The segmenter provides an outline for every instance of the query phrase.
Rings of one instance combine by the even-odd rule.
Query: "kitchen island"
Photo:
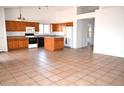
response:
[[[48,37],[44,37],[44,46],[45,44],[44,48],[47,50],[52,51],[63,50],[64,48],[64,38],[62,37],[58,37],[46,36]]]

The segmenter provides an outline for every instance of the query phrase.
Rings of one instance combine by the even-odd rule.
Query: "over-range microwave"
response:
[[[35,27],[26,27],[26,33],[35,33]]]

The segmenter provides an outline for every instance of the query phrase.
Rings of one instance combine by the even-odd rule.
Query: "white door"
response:
[[[72,47],[72,35],[73,27],[71,26],[67,26],[66,28],[65,26],[64,34],[65,38],[64,36],[64,45],[68,47]]]
[[[2,8],[0,8],[0,51],[7,51],[7,42],[6,35],[5,22],[4,9]]]

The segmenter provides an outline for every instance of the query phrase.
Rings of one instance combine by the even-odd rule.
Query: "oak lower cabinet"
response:
[[[44,42],[45,46],[43,47],[47,50],[52,51],[60,50],[64,49],[64,38],[59,38],[49,37],[45,37]]]
[[[28,38],[9,38],[7,39],[8,45],[8,50],[22,49],[27,48],[28,48]]]

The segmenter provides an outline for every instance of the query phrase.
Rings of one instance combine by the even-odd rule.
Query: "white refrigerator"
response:
[[[7,40],[6,33],[5,22],[4,9],[2,8],[0,8],[0,52],[9,50],[7,48]]]
[[[73,39],[73,27],[71,26],[65,26],[64,28],[63,26],[64,36],[64,46],[66,47],[70,47],[71,48],[72,47]]]

